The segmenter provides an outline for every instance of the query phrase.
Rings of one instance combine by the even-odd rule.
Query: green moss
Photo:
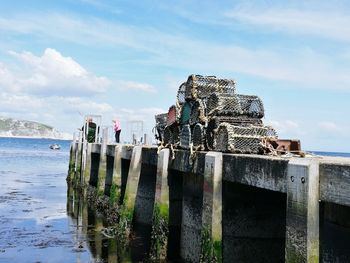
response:
[[[201,249],[200,262],[222,262],[222,242],[220,241],[213,241],[211,237],[209,228],[205,228],[202,230],[201,241]]]
[[[305,262],[306,260],[302,255],[302,254],[297,252],[295,249],[287,248],[287,253],[288,257],[287,258],[286,263],[294,263]]]
[[[110,193],[109,200],[111,205],[113,206],[119,203],[120,195],[120,188],[114,183],[113,182],[110,189]]]
[[[151,241],[151,248],[149,257],[151,261],[158,261],[166,259],[167,245],[167,239],[169,231],[168,226],[169,210],[168,206],[164,204],[160,205],[155,203],[154,207],[153,216],[152,228]]]

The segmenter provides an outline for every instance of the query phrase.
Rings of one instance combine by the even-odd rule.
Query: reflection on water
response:
[[[110,227],[104,220],[103,216],[95,211],[73,188],[69,187],[67,194],[67,212],[70,218],[75,222],[77,229],[75,239],[79,242],[81,247],[87,247],[92,254],[96,262],[121,262],[126,260],[118,259],[118,254],[117,241],[113,234],[109,231]]]
[[[0,138],[0,259],[0,263],[17,262],[49,262],[78,262],[97,262],[90,251],[90,245],[87,241],[89,236],[83,236],[82,222],[77,223],[77,219],[71,216],[67,216],[67,186],[66,182],[69,154],[69,141],[60,141],[40,139],[26,139]],[[58,143],[62,146],[60,151],[51,151],[48,146],[54,143]],[[72,205],[73,211],[78,208]]]

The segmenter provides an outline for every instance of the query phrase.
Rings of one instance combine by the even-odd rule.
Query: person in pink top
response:
[[[115,133],[115,142],[118,143],[120,142],[120,139],[121,127],[120,123],[118,119],[116,119],[112,121],[113,123],[113,129]]]

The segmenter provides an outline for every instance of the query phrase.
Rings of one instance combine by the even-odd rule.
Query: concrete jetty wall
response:
[[[160,261],[166,259],[174,261],[193,262],[350,262],[350,159],[325,157],[299,158],[287,158],[253,155],[226,154],[215,152],[197,152],[192,156],[189,151],[164,149],[159,152],[157,148],[144,146],[87,144],[73,142],[71,148],[70,172],[68,177],[70,185],[81,189],[84,197],[86,187],[96,187],[97,195],[106,198],[111,208],[120,210],[117,220],[121,221],[125,215],[125,227],[130,227],[134,238],[130,239],[130,248],[136,252],[135,261],[149,257]]]

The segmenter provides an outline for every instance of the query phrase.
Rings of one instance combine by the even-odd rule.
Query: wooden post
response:
[[[81,186],[85,189],[88,187],[90,179],[91,167],[91,163],[92,145],[93,144],[89,143],[87,145],[87,152],[86,157],[85,170],[84,168],[81,184]]]
[[[216,152],[208,152],[205,157],[204,179],[203,186],[203,199],[202,222],[202,232],[201,253],[202,259],[211,261],[211,258],[215,258],[217,262],[222,262],[222,186],[222,153]]]
[[[100,155],[100,160],[98,176],[97,190],[99,196],[103,196],[105,188],[106,174],[106,168],[107,170],[106,163],[106,151],[108,139],[108,128],[104,128],[102,132],[102,141]]]
[[[287,202],[286,225],[286,251],[285,255],[287,263],[294,262],[300,262],[315,263],[319,262],[319,164],[317,160],[297,159],[291,159],[288,165],[287,182]]]
[[[128,218],[129,222],[131,223],[134,212],[137,192],[140,176],[142,159],[141,161],[142,153],[142,147],[140,146],[135,146],[133,149],[127,181],[125,194],[124,199],[124,208],[126,209],[125,214]]]
[[[121,169],[121,165],[122,145],[117,144],[115,147],[114,156],[113,171],[111,188],[110,189],[110,201],[112,205],[119,204],[121,200],[120,201],[121,186],[122,182]]]
[[[159,152],[157,163],[156,185],[155,196],[155,201],[153,210],[152,223],[153,228],[151,254],[158,260],[162,261],[166,259],[167,253],[168,237],[169,227],[168,229],[169,221],[169,196],[168,173],[169,149],[164,149]]]
[[[80,182],[80,178],[81,178],[83,162],[82,157],[83,148],[82,145],[83,132],[80,132],[79,135],[78,149],[77,147],[76,156],[75,171],[73,183],[74,187],[78,187],[77,186]]]

